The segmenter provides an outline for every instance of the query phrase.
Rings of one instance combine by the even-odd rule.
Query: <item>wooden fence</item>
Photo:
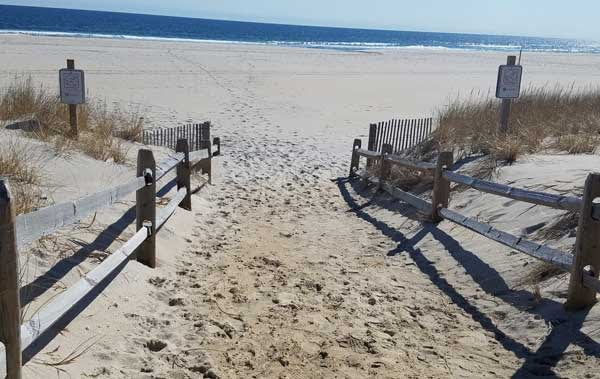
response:
[[[433,118],[422,118],[420,119],[400,119],[385,121],[370,125],[369,134],[369,138],[367,147],[369,151],[381,152],[383,145],[391,145],[393,153],[397,153],[417,145],[427,139],[431,134],[435,128]]]
[[[207,122],[199,124],[189,124],[175,127],[144,130],[142,133],[142,144],[166,147],[175,150],[177,141],[181,139],[188,139],[190,151],[195,151],[207,148],[212,155],[212,145],[217,145],[217,150],[215,156],[220,154],[220,138],[216,137],[211,143],[210,131],[211,127],[211,122]]]
[[[0,178],[0,343],[0,377],[4,377],[4,367],[8,379],[21,378],[22,352],[46,331],[54,325],[79,302],[97,288],[134,255],[139,261],[152,268],[156,267],[156,254],[155,235],[178,207],[191,210],[191,193],[190,174],[194,168],[210,167],[211,156],[207,148],[190,153],[188,139],[178,139],[175,148],[176,152],[157,164],[152,151],[143,149],[138,152],[136,177],[119,186],[72,201],[47,207],[27,214],[15,216],[15,202],[6,179]],[[19,279],[19,249],[43,236],[50,234],[65,226],[75,223],[123,199],[132,192],[136,192],[136,233],[125,244],[73,285],[44,305],[28,321],[21,325],[21,315]],[[157,183],[175,168],[177,191],[167,205],[156,210]]]
[[[361,176],[365,179],[375,183],[392,196],[409,204],[428,216],[430,221],[437,222],[445,219],[518,251],[548,263],[571,274],[567,299],[565,307],[571,310],[579,309],[592,305],[596,300],[596,292],[600,292],[600,282],[598,278],[600,266],[600,204],[595,204],[594,199],[600,197],[600,173],[593,173],[588,176],[585,186],[583,197],[564,196],[532,191],[477,179],[451,171],[453,164],[453,154],[449,152],[441,152],[436,163],[413,161],[394,155],[392,145],[384,144],[381,152],[361,149],[361,139],[356,139],[353,145],[350,176]],[[515,236],[449,209],[449,201],[450,185],[452,181],[479,191],[533,204],[580,213],[574,255]],[[434,182],[431,201],[427,201],[393,186],[387,181],[393,164],[433,175]],[[359,173],[360,157],[365,157],[373,163],[370,170]],[[374,170],[377,175],[370,175]]]

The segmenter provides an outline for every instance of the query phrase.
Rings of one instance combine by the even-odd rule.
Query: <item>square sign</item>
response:
[[[60,94],[61,102],[65,104],[85,104],[85,89],[84,74],[83,70],[69,69],[62,69],[59,71],[60,89]]]
[[[497,98],[506,99],[511,99],[518,98],[520,94],[521,81],[522,75],[522,66],[518,65],[501,65],[499,68],[496,95]]]

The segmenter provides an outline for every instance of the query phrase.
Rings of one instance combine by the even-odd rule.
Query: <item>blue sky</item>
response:
[[[597,20],[600,13],[600,1],[596,0],[383,0],[167,0],[0,0],[0,4],[29,5],[129,12],[207,18],[283,23],[404,30],[503,34],[580,38],[600,40],[600,28]]]

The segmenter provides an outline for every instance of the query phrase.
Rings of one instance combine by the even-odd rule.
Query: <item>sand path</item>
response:
[[[246,74],[233,77],[201,69],[227,95],[220,97],[222,111],[215,121],[224,140],[224,155],[218,159],[216,185],[202,195],[202,206],[195,214],[193,233],[175,267],[176,276],[155,278],[152,296],[160,302],[146,305],[158,317],[143,318],[131,335],[144,341],[156,337],[174,347],[167,354],[147,354],[140,364],[154,375],[169,377],[210,377],[327,378],[472,377],[532,377],[562,374],[578,376],[597,363],[598,345],[594,340],[569,336],[580,324],[561,311],[559,299],[540,302],[529,290],[513,290],[515,277],[521,278],[531,260],[519,255],[507,257],[500,246],[444,222],[438,227],[423,225],[411,209],[381,196],[374,198],[355,183],[337,179],[346,175],[348,154],[341,148],[332,149],[324,135],[281,127],[277,120],[282,118],[281,111],[255,92],[253,68],[249,63]],[[474,201],[468,197],[456,202],[461,208]],[[196,65],[188,60],[176,58],[179,62]],[[123,355],[124,362],[134,357]]]
[[[196,214],[194,234],[177,266],[177,278],[169,280],[159,277],[154,281],[156,298],[171,305],[150,331],[144,318],[135,336],[165,338],[185,352],[166,362],[146,361],[146,366],[170,377],[177,372],[206,372],[210,366],[221,377],[382,377],[509,376],[518,364],[514,354],[504,349],[491,332],[486,331],[437,287],[420,265],[426,265],[430,275],[435,269],[419,249],[419,262],[399,248],[401,232],[373,218],[359,206],[369,201],[355,192],[350,183],[332,181],[345,173],[347,158],[321,148],[315,137],[283,136],[264,112],[249,105],[258,103],[249,86],[239,90],[225,79],[213,76],[220,86],[231,93],[232,101],[220,125],[236,124],[242,121],[261,128],[243,127],[227,132],[215,186],[208,192],[206,208]],[[408,209],[402,209],[406,225],[402,233],[418,232],[420,226]]]

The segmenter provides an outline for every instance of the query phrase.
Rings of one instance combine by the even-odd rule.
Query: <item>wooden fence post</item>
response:
[[[370,151],[375,151],[375,147],[377,128],[377,124],[370,124],[369,133],[368,146],[367,144],[369,152]],[[369,168],[373,165],[372,159],[367,159],[367,167]]]
[[[446,169],[450,169],[453,164],[453,152],[441,152],[438,158],[437,164],[434,175],[434,185],[432,197],[432,209],[429,217],[432,222],[438,222],[442,220],[438,212],[440,208],[447,208],[449,203],[450,181],[443,177],[443,171]]]
[[[209,121],[208,121],[203,124],[204,126],[205,137],[204,137],[206,141],[206,147],[208,148],[209,152],[209,157],[212,158],[212,145],[210,137],[211,122]]]
[[[221,153],[221,142],[219,137],[214,137],[213,141],[213,145],[215,145],[217,146],[217,150],[214,154],[213,152],[213,156],[219,156]]]
[[[389,154],[392,154],[393,150],[393,149],[392,145],[388,144],[383,144],[382,147],[382,151],[380,161],[380,188],[383,184],[384,180],[390,176],[391,172],[391,164],[387,161],[385,160],[385,156]]]
[[[16,242],[15,217],[15,209],[14,200],[11,195],[7,179],[0,177],[0,339],[6,347],[6,370],[8,379],[17,379],[21,378],[22,357],[20,336],[21,320],[19,277],[19,262]]]
[[[509,130],[509,125],[510,115],[511,111],[512,99],[502,99],[500,121],[500,132],[506,134]],[[512,66],[516,65],[516,56],[507,56],[507,65]]]
[[[142,263],[152,268],[156,268],[156,247],[155,243],[156,219],[156,165],[152,150],[141,149],[138,151],[137,164],[137,177],[144,176],[146,179],[146,186],[140,189],[136,193],[136,220],[137,232],[144,227],[144,222],[152,222],[151,234],[140,246],[137,251],[137,260]]]
[[[69,132],[73,138],[77,140],[79,136],[78,128],[77,109],[77,104],[69,104],[68,106],[69,112],[70,130]],[[75,68],[75,59],[67,59],[67,69],[74,70]]]
[[[353,143],[352,154],[351,162],[350,167],[349,177],[353,177],[358,170],[359,168],[360,161],[360,157],[357,153],[356,150],[361,148],[362,143],[361,139],[355,139]]]
[[[201,139],[199,149],[208,149],[208,158],[201,161],[199,165],[201,169],[203,174],[208,174],[209,178],[209,184],[212,184],[212,147],[210,137],[210,132],[211,122],[206,122],[200,125]]]
[[[180,139],[177,141],[176,152],[184,154],[184,160],[180,162],[177,166],[176,171],[177,176],[176,179],[177,185],[177,189],[186,188],[186,196],[178,206],[189,211],[192,209],[191,202],[191,184],[190,182],[191,166],[189,158],[189,147],[187,139]]]
[[[600,173],[594,173],[589,175],[586,181],[583,197],[583,206],[580,215],[575,247],[575,253],[570,280],[567,301],[564,307],[569,310],[577,310],[591,305],[596,302],[596,290],[587,288],[583,284],[584,267],[590,266],[590,270],[589,274],[598,279],[600,267],[600,220],[594,218],[592,214],[593,210],[594,200],[600,196]]]

